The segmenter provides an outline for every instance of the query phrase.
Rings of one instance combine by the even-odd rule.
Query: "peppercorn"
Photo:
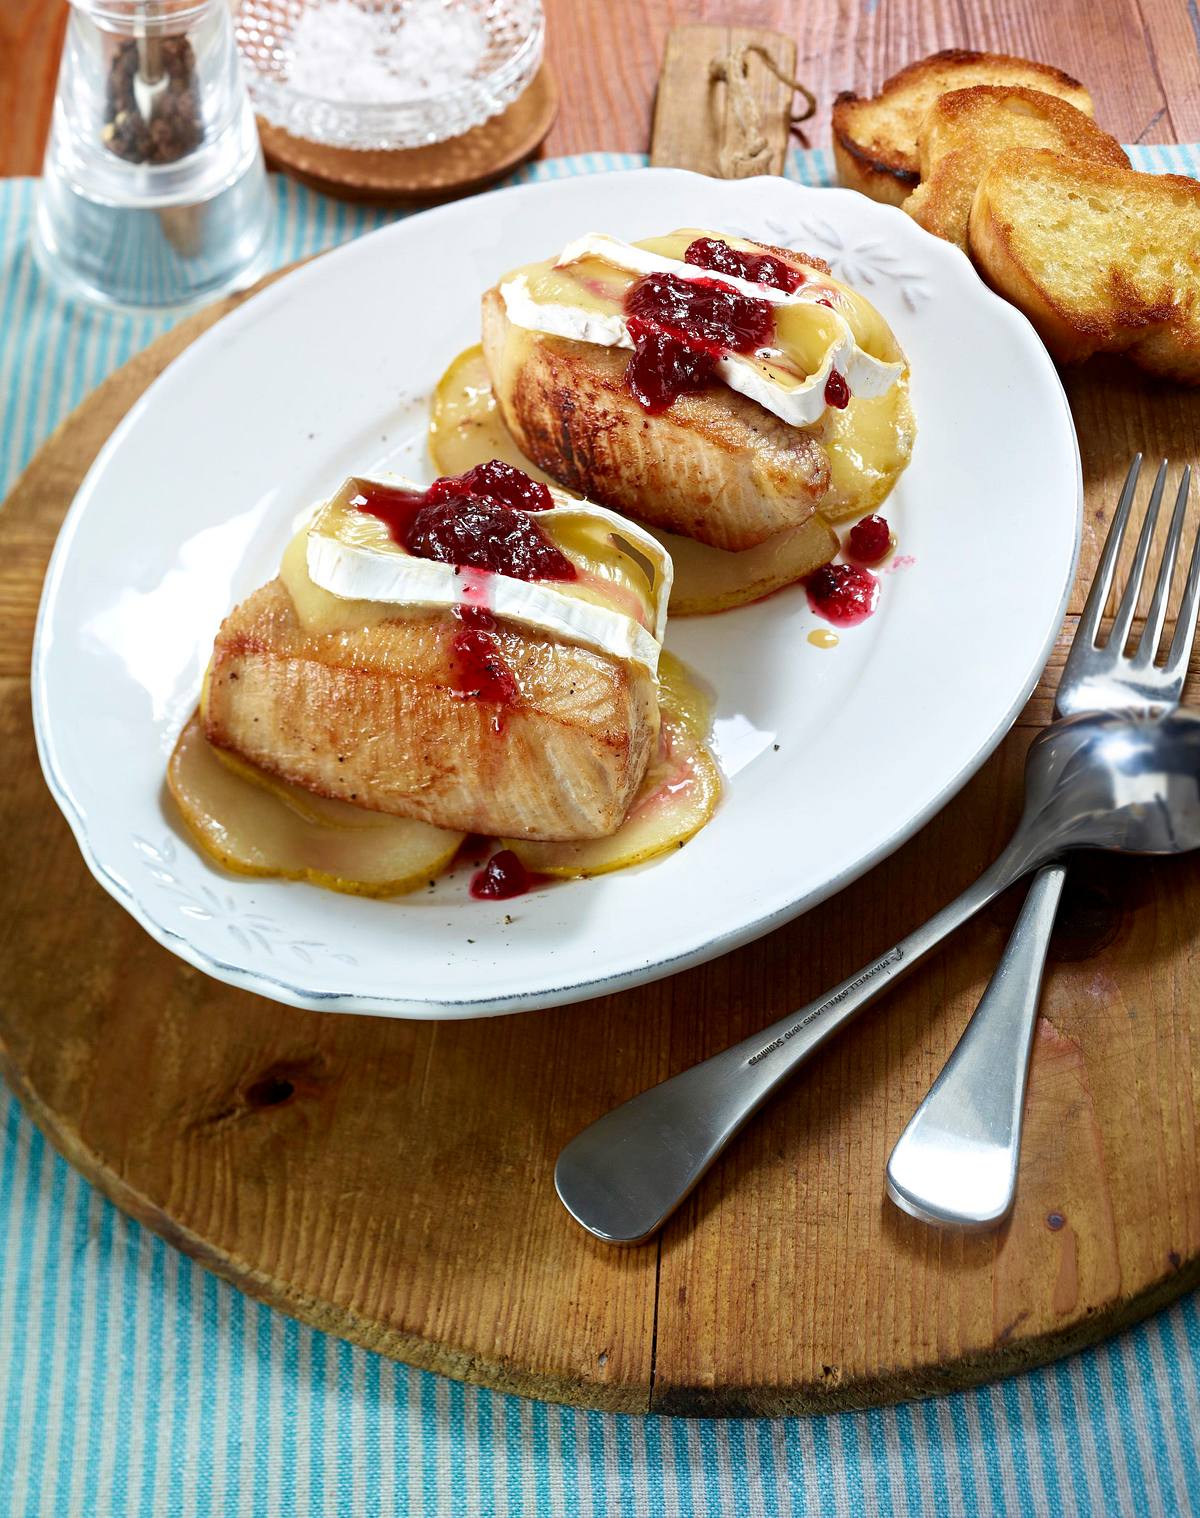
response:
[[[195,57],[187,37],[164,38],[159,45],[159,57],[166,80],[165,87],[156,93],[148,122],[140,113],[134,84],[139,68],[138,43],[131,40],[121,43],[114,54],[107,81],[105,122],[101,136],[111,152],[132,164],[170,164],[184,157],[202,142],[204,131],[195,89]]]

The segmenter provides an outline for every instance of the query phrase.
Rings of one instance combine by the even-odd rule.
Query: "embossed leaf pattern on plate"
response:
[[[247,953],[258,952],[272,958],[289,953],[301,963],[310,964],[319,959],[330,960],[354,966],[358,961],[350,954],[314,940],[293,938],[273,919],[259,913],[242,911],[232,894],[222,897],[207,884],[201,883],[192,888],[182,882],[177,872],[178,861],[175,843],[168,835],[159,846],[136,834],[131,841],[148,875],[173,902],[180,914],[191,921],[222,923],[235,943]]]
[[[857,241],[848,240],[828,219],[811,217],[786,221],[765,217],[756,230],[732,229],[737,235],[797,250],[816,252],[829,262],[836,276],[851,285],[873,286],[883,279],[896,284],[905,305],[914,312],[932,298],[932,288],[924,274],[904,266],[900,256],[880,238]]]

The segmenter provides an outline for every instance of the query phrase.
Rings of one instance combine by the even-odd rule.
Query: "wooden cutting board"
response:
[[[1018,1204],[1009,1226],[983,1238],[935,1233],[885,1201],[881,1175],[891,1146],[956,1040],[998,957],[1017,903],[1000,902],[828,1048],[731,1149],[658,1241],[624,1252],[596,1244],[571,1222],[553,1196],[552,1162],[565,1140],[611,1105],[803,1003],[911,929],[967,884],[1002,845],[1019,811],[1023,750],[1049,714],[1054,667],[996,756],[936,821],[869,876],[797,922],[730,956],[657,985],[569,1008],[467,1023],[411,1023],[292,1011],[215,983],[158,947],[90,878],[38,771],[30,719],[28,669],[39,584],[62,516],[100,445],[162,367],[234,303],[188,320],[112,377],[53,435],[0,512],[0,723],[8,777],[0,795],[6,865],[0,877],[4,956],[0,1043],[5,1073],[50,1140],[118,1205],[245,1290],[321,1328],[422,1367],[520,1393],[613,1409],[713,1414],[780,1413],[873,1403],[967,1384],[1048,1359],[1109,1333],[1200,1281],[1200,970],[1194,948],[1200,905],[1200,861],[1082,860],[1072,868],[1032,1071]],[[1070,378],[1088,485],[1082,573],[1090,573],[1131,450],[1200,461],[1200,398],[1114,368]],[[863,786],[888,756],[866,750],[847,759]],[[953,692],[930,721],[953,721]]]
[[[886,1202],[881,1178],[889,1150],[956,1040],[998,958],[1018,902],[1000,901],[823,1053],[730,1150],[656,1242],[623,1252],[600,1245],[572,1224],[553,1195],[552,1164],[564,1141],[610,1106],[806,1002],[910,930],[963,888],[1000,849],[1019,813],[1024,748],[1049,714],[1060,655],[999,753],[936,821],[868,877],[785,929],[709,965],[640,990],[563,1009],[468,1023],[422,1024],[296,1012],[216,984],[156,946],[90,878],[38,772],[29,713],[29,651],[42,573],[63,514],[100,445],[162,367],[236,301],[180,325],[102,386],[44,447],[0,515],[0,726],[10,777],[0,796],[7,865],[0,878],[6,974],[0,996],[0,1059],[30,1112],[60,1149],[118,1204],[247,1291],[321,1328],[423,1367],[529,1395],[612,1409],[710,1414],[781,1413],[877,1402],[971,1383],[1043,1360],[1100,1337],[1200,1281],[1200,970],[1192,948],[1200,902],[1200,862],[1081,861],[1071,872],[1035,1046],[1017,1210],[1003,1231],[970,1238],[928,1230]],[[681,28],[670,39],[655,120],[655,160],[742,172],[759,136],[755,167],[780,167],[792,93],[741,50],[758,42],[786,75],[796,54],[786,39],[729,28]],[[1071,379],[1088,492],[1082,575],[1090,575],[1129,455],[1137,448],[1200,462],[1200,398],[1110,368]],[[741,57],[746,90],[706,85],[710,61]],[[869,786],[887,751],[847,756],[858,784]],[[950,690],[935,723],[954,720]]]

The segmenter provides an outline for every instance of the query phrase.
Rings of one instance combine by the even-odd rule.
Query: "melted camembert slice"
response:
[[[714,366],[718,378],[793,426],[811,426],[830,410],[843,409],[849,397],[873,398],[885,395],[905,379],[905,358],[885,320],[867,300],[824,270],[789,255],[806,273],[803,282],[791,292],[686,262],[688,247],[716,236],[700,229],[684,229],[631,244],[601,233],[584,234],[555,257],[514,271],[499,285],[509,319],[515,326],[603,346],[634,347],[624,307],[630,291],[638,281],[656,273],[687,281],[716,282],[773,307],[774,335],[771,342],[750,353],[726,352]],[[726,235],[720,239],[731,249],[750,252],[758,246],[748,240]]]
[[[574,567],[571,580],[530,580],[414,555],[392,536],[385,522],[354,505],[369,477],[353,476],[329,500],[317,506],[293,538],[284,555],[280,571],[302,623],[312,631],[327,632],[450,607],[470,608],[657,670],[673,574],[670,555],[652,535],[616,514],[550,486],[553,508],[533,514],[539,530]],[[408,483],[391,479],[374,482],[404,489]]]

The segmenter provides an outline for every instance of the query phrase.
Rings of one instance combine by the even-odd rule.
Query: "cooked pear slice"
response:
[[[710,722],[709,704],[679,661],[664,652],[659,671],[660,736],[658,750],[622,825],[610,837],[574,843],[533,843],[523,840],[502,839],[501,847],[512,850],[531,873],[555,877],[597,876],[642,863],[682,845],[711,820],[721,793],[720,771],[706,744]]]
[[[458,475],[494,457],[513,465],[537,480],[562,489],[557,480],[539,468],[522,453],[505,426],[493,391],[481,344],[460,352],[444,372],[434,391],[429,429],[429,451],[437,474]]]
[[[715,613],[753,602],[801,579],[832,559],[839,549],[839,539],[821,513],[817,513],[799,527],[783,531],[755,547],[738,552],[721,551],[691,539],[649,528],[673,557],[675,576],[669,606],[672,617]]]
[[[378,813],[309,792],[265,774],[237,758],[220,752],[208,744],[197,712],[183,729],[168,764],[167,784],[193,837],[206,854],[226,869],[241,874],[303,880],[346,894],[381,897],[403,894],[429,882],[450,866],[464,835],[419,822]]]

